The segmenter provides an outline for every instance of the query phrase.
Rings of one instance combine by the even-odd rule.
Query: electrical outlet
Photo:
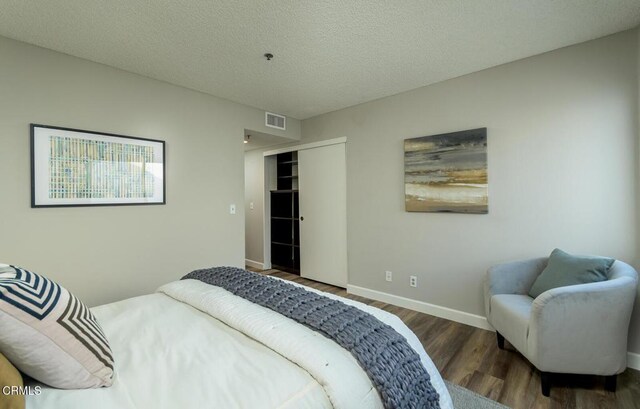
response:
[[[411,287],[417,287],[417,277],[415,276],[410,276],[410,283],[409,283]]]
[[[386,281],[391,282],[392,280],[392,274],[394,274],[390,271],[385,271],[385,275]]]

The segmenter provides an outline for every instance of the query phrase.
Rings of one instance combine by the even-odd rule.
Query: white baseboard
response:
[[[352,285],[347,285],[347,292],[356,295],[379,301],[435,316],[479,328],[494,331],[494,330],[487,321],[485,317],[453,309],[415,300],[378,291]]]
[[[628,367],[633,369],[640,370],[640,354],[632,352],[628,352],[627,359],[627,365]]]
[[[495,331],[487,321],[485,317],[453,309],[415,300],[378,291],[352,285],[348,285],[347,288],[348,293],[364,297],[420,312],[461,323],[486,330]],[[633,369],[640,370],[640,353],[628,352],[627,359],[627,366]]]
[[[247,259],[245,259],[245,265],[262,270],[265,270],[264,265],[263,263]]]

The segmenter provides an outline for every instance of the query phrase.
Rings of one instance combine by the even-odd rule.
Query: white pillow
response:
[[[62,389],[79,389],[111,386],[113,376],[114,360],[107,340],[95,317],[83,303],[60,285],[42,276],[14,266],[0,264],[0,351],[22,372],[45,384]]]

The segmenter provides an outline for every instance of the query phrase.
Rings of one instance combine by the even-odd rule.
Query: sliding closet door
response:
[[[300,224],[300,266],[301,276],[307,278],[346,288],[347,282],[346,204],[346,176],[345,143],[332,145],[302,150],[298,151]]]

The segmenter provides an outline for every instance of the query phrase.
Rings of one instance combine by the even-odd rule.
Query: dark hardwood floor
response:
[[[504,350],[498,350],[495,333],[388,304],[348,294],[344,289],[305,279],[295,275],[275,270],[260,271],[249,267],[251,270],[293,281],[324,291],[369,304],[397,315],[415,332],[442,375],[444,379],[513,408],[592,408],[596,409],[619,408],[640,409],[640,372],[629,368],[619,377],[616,393],[604,391],[604,377],[586,376],[567,376],[553,380],[550,398],[545,398],[540,391],[540,376],[535,368],[506,341]]]

